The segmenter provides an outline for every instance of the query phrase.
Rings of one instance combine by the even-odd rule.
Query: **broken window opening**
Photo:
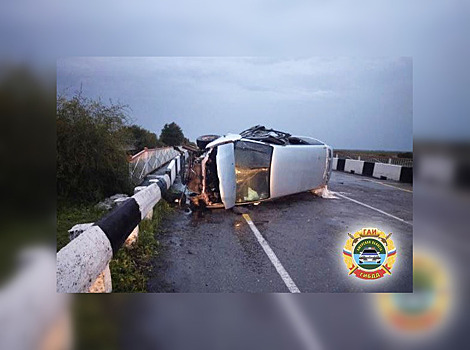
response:
[[[242,141],[235,142],[235,162],[236,184],[236,202],[252,202],[269,198],[270,194],[270,169],[272,153],[272,147],[267,145],[252,142]]]

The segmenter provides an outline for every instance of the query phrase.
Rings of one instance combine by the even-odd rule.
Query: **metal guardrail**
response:
[[[146,175],[157,169],[174,158],[180,154],[177,150],[172,147],[164,147],[166,148],[147,149],[147,148],[133,156],[129,160],[129,171],[131,180],[136,186],[142,182]]]

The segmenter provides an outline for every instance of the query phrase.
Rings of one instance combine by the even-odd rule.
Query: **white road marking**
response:
[[[280,276],[291,293],[300,293],[300,291],[296,285],[277,257],[274,252],[254,224],[248,214],[243,214],[243,216],[252,231],[263,249]]]
[[[356,200],[348,197],[337,192],[335,192],[335,195],[348,200],[365,207],[375,211],[392,218],[408,225],[413,226],[413,224],[403,219],[388,213],[379,209],[366,204]]]

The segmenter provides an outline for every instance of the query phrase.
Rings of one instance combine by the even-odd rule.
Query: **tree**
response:
[[[182,145],[185,139],[183,132],[180,126],[179,126],[175,123],[173,122],[169,124],[165,124],[161,132],[160,139],[160,141],[169,146],[175,146]]]
[[[187,138],[185,136],[183,143],[183,145],[190,146],[197,148],[197,147],[196,143],[192,142]]]
[[[158,139],[156,134],[149,131],[137,125],[133,125],[126,128],[128,129],[130,135],[130,139],[129,143],[133,151],[139,151],[145,148],[145,147],[149,148],[153,148],[163,145]]]
[[[107,106],[99,100],[93,100],[85,98],[79,93],[71,98],[59,96],[57,100],[56,120],[57,132],[57,189],[59,197],[69,200],[82,201],[95,201],[118,192],[129,192],[130,188],[129,169],[125,150],[127,145],[129,134],[125,127],[127,123],[127,109],[125,105],[111,103]]]

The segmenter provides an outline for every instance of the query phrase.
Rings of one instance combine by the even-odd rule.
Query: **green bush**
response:
[[[96,206],[92,204],[81,204],[59,203],[57,210],[57,224],[56,228],[57,232],[57,251],[58,251],[70,242],[68,230],[77,224],[88,223],[92,223],[97,221],[106,214],[105,210],[96,208]]]
[[[77,202],[90,201],[96,201],[118,192],[128,193],[130,189],[129,171],[126,152],[127,143],[129,139],[128,131],[125,127],[128,119],[125,105],[111,103],[107,106],[99,100],[93,100],[85,98],[79,93],[70,98],[60,96],[57,100],[56,120],[57,130],[57,190],[59,198]]]

